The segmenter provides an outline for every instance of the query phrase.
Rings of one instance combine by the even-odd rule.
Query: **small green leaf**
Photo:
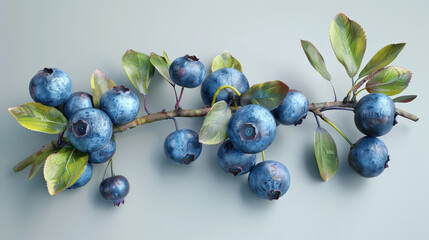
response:
[[[325,181],[327,181],[336,174],[339,166],[339,162],[337,150],[335,142],[332,137],[324,128],[318,127],[315,132],[314,139],[314,143],[315,155],[321,178]]]
[[[366,88],[369,93],[382,93],[386,95],[391,96],[399,93],[406,89],[411,79],[412,75],[411,71],[401,67],[394,66],[390,66],[385,68],[378,71],[371,75],[366,85]]]
[[[46,160],[44,168],[44,177],[47,183],[48,190],[51,195],[53,195],[65,189],[75,183],[84,170],[87,164],[88,160],[88,154],[78,151],[74,147],[70,145],[66,145],[57,153],[51,154]]]
[[[392,62],[398,55],[401,52],[405,45],[405,43],[401,43],[397,44],[391,44],[386,46],[377,52],[371,59],[360,73],[359,78],[366,76],[374,72],[379,69],[383,68]]]
[[[242,72],[242,66],[240,62],[235,58],[227,51],[225,51],[218,55],[213,59],[211,67],[212,72],[222,68],[233,68],[241,72]]]
[[[100,71],[98,69],[96,70],[95,70],[91,77],[92,98],[94,107],[99,107],[99,103],[102,96],[105,92],[111,89],[115,86],[116,86],[115,82],[109,78]]]
[[[26,103],[26,104],[9,108],[8,110],[22,126],[28,129],[35,131],[51,134],[57,134],[63,132],[67,126],[67,120],[63,114],[57,109],[53,107],[46,106],[40,103],[33,103]]]
[[[165,51],[164,49],[163,52],[163,56],[169,67],[171,64],[171,63],[166,52]]]
[[[164,78],[173,86],[175,86],[174,82],[171,79],[169,73],[169,65],[166,60],[165,57],[162,57],[152,52],[150,55],[150,62],[163,77]]]
[[[240,96],[240,101],[241,105],[257,104],[265,107],[270,110],[272,110],[276,108],[282,103],[286,96],[289,90],[289,88],[286,84],[282,82],[277,80],[278,81],[271,81],[259,84],[255,84]]]
[[[405,96],[400,96],[392,100],[394,102],[403,103],[407,103],[412,101],[418,96],[416,95],[403,95]]]
[[[331,24],[329,32],[331,44],[335,54],[337,58],[340,62],[345,68],[348,75],[352,78],[356,75],[360,67],[366,48],[366,38],[365,33],[361,26],[354,21],[350,20],[347,16],[342,13],[339,13]]]
[[[325,62],[321,54],[311,42],[303,40],[301,40],[301,44],[306,55],[309,61],[314,68],[320,73],[322,77],[329,81],[331,80],[331,76],[326,67]]]
[[[52,154],[57,152],[59,150],[49,150],[36,157],[36,159],[33,164],[31,169],[30,170],[28,178],[30,180],[34,178],[38,173],[44,164],[46,159]]]
[[[227,139],[227,129],[228,123],[232,115],[232,112],[225,101],[219,101],[214,104],[205,118],[201,129],[199,135],[199,142],[205,144],[209,145],[213,145],[221,143]]]
[[[151,63],[148,55],[134,51],[129,48],[123,56],[122,60],[122,64],[131,82],[138,91],[143,94],[147,95],[149,85],[153,76],[155,68]]]

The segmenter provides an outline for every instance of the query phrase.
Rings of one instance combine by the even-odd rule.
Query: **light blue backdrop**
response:
[[[427,42],[428,36],[428,1],[221,1],[11,1],[0,0],[0,68],[3,93],[0,97],[1,136],[0,185],[2,202],[0,206],[0,233],[3,239],[251,239],[423,239],[428,237],[429,196],[427,174],[429,163],[427,156],[428,111]],[[205,146],[199,159],[192,166],[184,167],[171,164],[164,155],[162,147],[164,138],[175,129],[171,121],[162,121],[117,135],[118,146],[115,158],[115,172],[129,178],[131,190],[124,206],[114,207],[102,200],[97,191],[105,166],[95,166],[93,179],[86,187],[49,196],[42,174],[33,180],[27,181],[28,170],[15,174],[12,170],[13,165],[51,140],[52,136],[29,131],[19,126],[7,111],[8,107],[30,102],[28,84],[32,76],[44,66],[57,67],[70,74],[75,91],[90,91],[89,78],[95,69],[99,69],[118,83],[132,87],[121,65],[121,56],[129,48],[148,53],[166,51],[172,59],[188,53],[197,55],[208,68],[213,57],[226,49],[239,59],[251,84],[272,80],[281,80],[306,94],[311,102],[332,101],[331,87],[309,64],[300,46],[299,39],[311,40],[323,54],[338,94],[343,98],[351,82],[331,50],[328,33],[329,25],[335,15],[341,11],[362,25],[366,32],[368,41],[365,63],[381,48],[390,43],[407,42],[406,46],[394,63],[414,71],[411,84],[404,94],[419,94],[415,101],[400,107],[421,116],[421,120],[416,123],[399,117],[397,126],[381,139],[387,144],[391,158],[390,166],[379,178],[363,179],[350,169],[347,162],[348,144],[328,126],[324,125],[332,134],[339,150],[340,167],[337,175],[326,183],[320,180],[313,153],[314,118],[310,115],[300,127],[278,127],[276,140],[266,152],[267,158],[279,161],[287,166],[291,174],[291,189],[280,201],[259,200],[248,188],[246,177],[234,178],[225,174],[217,165],[216,156],[217,147]],[[150,86],[148,104],[151,111],[173,108],[174,98],[168,83],[157,75]],[[363,135],[354,128],[351,112],[329,112],[329,116],[354,142]],[[182,107],[197,108],[202,106],[198,89],[186,89]],[[179,119],[180,126],[199,130],[203,119]]]

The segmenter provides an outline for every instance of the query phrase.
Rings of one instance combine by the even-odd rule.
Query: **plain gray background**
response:
[[[0,239],[265,239],[427,239],[429,207],[427,143],[428,120],[427,38],[427,15],[429,8],[427,1],[264,1],[11,1],[1,0],[0,5],[0,63],[2,88],[0,114],[2,126],[1,137],[0,185],[2,202],[0,206]],[[379,177],[365,180],[350,169],[347,162],[348,145],[331,127],[323,125],[335,138],[339,151],[340,167],[336,176],[326,183],[320,180],[313,152],[313,132],[316,126],[312,115],[299,127],[278,127],[276,140],[266,152],[267,159],[278,160],[287,166],[291,174],[291,188],[278,202],[259,199],[247,188],[247,176],[233,178],[218,168],[216,157],[217,146],[204,146],[202,154],[195,163],[187,167],[171,164],[164,155],[162,145],[165,137],[175,129],[171,121],[161,121],[117,135],[117,150],[115,160],[115,172],[127,177],[132,187],[124,205],[114,207],[102,199],[97,190],[105,167],[96,164],[92,181],[86,187],[52,196],[48,194],[42,174],[30,181],[26,180],[28,169],[17,174],[12,171],[13,165],[55,137],[23,129],[6,110],[10,107],[32,101],[28,92],[29,80],[42,67],[57,67],[67,72],[72,79],[74,91],[90,91],[90,76],[95,69],[99,69],[118,83],[133,88],[121,65],[121,57],[129,48],[146,53],[167,51],[171,59],[190,53],[198,56],[208,69],[213,57],[226,49],[239,59],[251,84],[274,80],[281,80],[306,94],[311,102],[333,101],[331,86],[309,64],[300,46],[299,39],[311,40],[323,55],[340,98],[344,97],[350,86],[350,80],[332,52],[328,32],[330,22],[340,10],[359,23],[366,31],[368,42],[363,65],[381,48],[390,43],[408,42],[394,64],[410,69],[414,73],[409,88],[403,93],[420,95],[415,101],[400,107],[421,116],[417,123],[401,118],[389,134],[380,138],[388,145],[391,158],[390,167]],[[173,108],[174,98],[167,82],[156,74],[149,89],[148,106],[153,112]],[[328,116],[355,142],[363,135],[354,127],[352,112],[328,112]],[[198,89],[185,89],[182,106],[189,109],[202,107]],[[202,123],[201,119],[179,119],[180,126],[198,131]]]

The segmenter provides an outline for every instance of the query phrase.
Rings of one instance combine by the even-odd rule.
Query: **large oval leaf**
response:
[[[315,132],[314,137],[314,145],[315,155],[321,178],[325,181],[327,181],[336,174],[339,166],[339,162],[337,150],[335,142],[330,134],[324,128],[318,127]]]
[[[60,133],[64,131],[67,125],[67,120],[63,114],[57,109],[53,107],[47,106],[40,103],[27,103],[26,104],[9,108],[8,110],[22,126],[28,129],[35,131],[51,134],[56,134]]]
[[[65,189],[75,183],[84,170],[87,164],[88,160],[88,154],[78,151],[74,147],[70,145],[66,145],[57,153],[51,154],[46,160],[44,168],[44,177],[47,183],[48,190],[51,195],[53,195]]]
[[[418,96],[416,95],[403,95],[405,96],[401,96],[394,98],[396,99],[392,99],[393,102],[403,103],[407,103],[412,101]]]
[[[150,55],[150,62],[163,77],[164,78],[173,86],[175,86],[174,82],[171,79],[169,73],[169,65],[165,57],[162,57],[152,52]]]
[[[221,143],[227,139],[227,129],[228,123],[232,115],[232,112],[225,101],[219,101],[214,104],[205,118],[201,129],[199,135],[199,142],[209,145],[213,145]]]
[[[366,76],[374,72],[379,69],[383,68],[392,62],[398,55],[401,52],[405,45],[405,43],[401,43],[397,44],[391,44],[386,46],[377,52],[371,59],[360,73],[359,78]]]
[[[280,81],[276,80],[277,81],[271,81],[259,84],[255,84],[240,96],[240,101],[241,105],[257,104],[265,107],[270,110],[272,110],[276,108],[282,103],[286,96],[288,92],[289,88],[286,84]]]
[[[147,95],[149,85],[153,76],[155,68],[151,63],[148,55],[129,49],[123,56],[122,60],[122,64],[131,82],[138,91],[143,94]]]
[[[225,51],[218,55],[212,60],[211,70],[213,72],[219,69],[224,68],[233,68],[241,72],[242,72],[242,66],[240,62],[235,58],[227,51]]]
[[[320,53],[312,43],[308,41],[302,40],[301,39],[301,44],[306,55],[311,65],[320,73],[322,77],[329,81],[331,80],[331,76],[329,72],[327,71],[324,59]]]
[[[352,78],[356,75],[360,67],[366,48],[366,38],[365,33],[361,26],[354,21],[350,20],[347,16],[342,13],[339,13],[331,24],[329,32],[331,44],[335,54],[337,58],[340,62],[345,68],[348,75]]]
[[[382,93],[389,96],[397,94],[401,92],[406,89],[411,79],[412,75],[411,71],[401,67],[393,66],[388,67],[380,70],[371,76],[366,85],[367,91],[371,93]]]
[[[99,103],[102,96],[105,92],[111,89],[115,86],[116,86],[115,82],[109,78],[100,71],[97,68],[92,75],[91,80],[92,95],[93,103],[94,107],[99,107]]]

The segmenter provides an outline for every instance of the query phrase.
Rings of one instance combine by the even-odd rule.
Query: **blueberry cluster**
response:
[[[76,92],[72,93],[72,86],[71,81],[68,75],[62,71],[56,68],[45,68],[37,73],[31,80],[29,89],[30,94],[34,101],[45,105],[62,109],[63,114],[68,120],[68,125],[66,130],[66,134],[70,143],[76,149],[82,152],[88,153],[88,162],[83,172],[74,184],[68,188],[78,188],[88,183],[92,176],[92,163],[97,164],[106,162],[112,158],[116,149],[116,145],[113,134],[113,124],[117,125],[124,124],[132,120],[137,116],[139,109],[139,102],[137,96],[131,91],[123,86],[115,87],[107,91],[101,96],[99,109],[94,107],[92,96],[84,92]],[[100,186],[100,192],[105,199],[110,201],[117,205],[122,202],[129,190],[129,182],[122,176],[113,176],[104,180]]]

